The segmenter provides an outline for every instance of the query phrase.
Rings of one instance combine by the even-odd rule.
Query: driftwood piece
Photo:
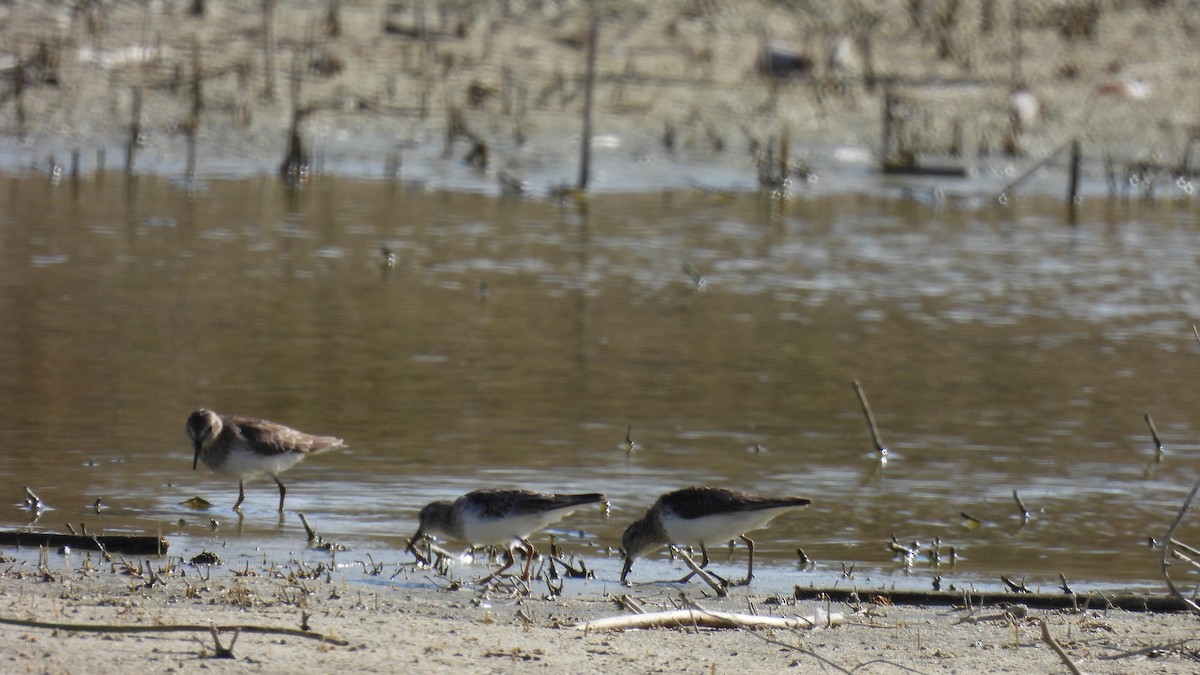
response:
[[[75,549],[105,551],[112,553],[147,555],[165,554],[170,546],[168,540],[163,537],[144,535],[94,535],[9,531],[0,531],[0,546],[15,546],[55,548],[65,546]]]
[[[227,626],[178,624],[174,625],[133,625],[87,624],[48,622],[4,618],[0,617],[0,624],[31,628],[83,632],[120,633],[189,632],[203,632],[215,635],[220,632],[250,633],[283,635],[319,641],[339,646],[347,646],[350,642],[335,637],[301,629],[252,625],[231,625]],[[232,651],[232,642],[227,651]]]
[[[583,622],[574,626],[576,630],[594,631],[636,629],[664,627],[745,628],[809,629],[843,624],[846,616],[840,613],[814,615],[806,617],[783,618],[711,611],[693,608],[675,610],[610,617]]]
[[[794,587],[793,597],[798,600],[822,599],[846,603],[869,602],[879,599],[898,605],[938,605],[942,606],[969,605],[977,607],[982,605],[1019,604],[1038,609],[1070,609],[1074,610],[1111,608],[1129,611],[1162,612],[1186,611],[1189,607],[1179,599],[1166,595],[1146,595],[1127,593],[1090,592],[1081,591],[1073,594],[1053,593],[1027,593],[964,591],[927,591],[879,590],[840,588],[810,588]]]

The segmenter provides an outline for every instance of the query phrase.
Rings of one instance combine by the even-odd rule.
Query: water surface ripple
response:
[[[34,528],[87,520],[92,531],[164,532],[188,555],[215,544],[247,551],[303,545],[298,509],[328,537],[397,563],[423,503],[487,485],[608,493],[612,513],[579,512],[558,530],[559,541],[615,581],[620,531],[662,491],[700,483],[813,498],[813,505],[756,536],[765,584],[893,584],[994,585],[1001,574],[1051,589],[1062,572],[1074,583],[1162,586],[1150,537],[1160,537],[1200,470],[1189,402],[1200,355],[1190,324],[1200,315],[1195,204],[1087,201],[1072,228],[1056,200],[1031,196],[1006,205],[926,203],[881,196],[833,195],[788,199],[695,192],[597,196],[581,204],[423,191],[389,183],[326,178],[292,191],[269,179],[213,180],[197,187],[157,178],[108,175],[55,185],[38,177],[0,176],[0,502],[4,527],[25,525],[22,485],[31,486],[51,507]],[[193,470],[183,421],[198,407],[270,418],[311,432],[343,436],[351,450],[314,457],[286,474],[289,514],[280,522],[271,481],[250,482],[241,530],[229,511],[237,481]],[[850,382],[862,381],[893,459],[879,467]],[[891,538],[955,548],[957,560],[898,562],[886,547]],[[1143,414],[1152,414],[1170,452],[1157,464]],[[643,580],[676,575],[660,557],[634,568]],[[193,512],[180,503],[197,494],[215,503],[210,512]],[[1012,495],[1015,489],[1034,515],[1023,527]],[[629,425],[641,449],[630,455],[619,447]],[[396,266],[384,267],[381,245],[396,252]],[[806,570],[796,564],[799,547],[816,563]],[[855,565],[855,579],[842,579],[842,563]],[[964,512],[983,522],[969,529]]]

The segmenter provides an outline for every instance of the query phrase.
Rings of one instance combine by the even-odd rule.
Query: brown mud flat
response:
[[[1042,2],[1008,3],[818,3],[806,8],[784,2],[607,3],[598,9],[592,189],[614,191],[689,186],[755,189],[781,170],[797,184],[846,191],[875,189],[881,160],[903,169],[913,162],[991,166],[968,175],[1010,177],[1078,138],[1095,177],[1107,159],[1127,174],[1162,167],[1186,173],[1200,120],[1195,50],[1200,24],[1188,2],[1103,3]],[[62,6],[18,1],[1,9],[3,99],[0,108],[5,166],[87,172],[104,166],[154,172],[245,175],[278,170],[293,131],[310,156],[310,170],[494,191],[524,185],[536,193],[576,182],[589,17],[586,3],[521,2],[398,3],[376,2],[84,3]],[[767,49],[783,77],[766,77],[758,65]],[[885,91],[893,97],[891,130],[883,137]],[[1022,89],[1034,99],[1012,97]]]

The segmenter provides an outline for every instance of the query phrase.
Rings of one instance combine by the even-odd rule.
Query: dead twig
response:
[[[1101,656],[1097,657],[1102,660],[1115,660],[1140,656],[1145,656],[1179,647],[1194,641],[1198,638],[1188,638],[1182,640],[1161,645],[1154,645],[1140,649],[1131,651],[1127,651],[1111,655]]]
[[[643,614],[647,612],[638,600],[627,594],[620,595],[616,599],[617,604],[635,614]]]
[[[1171,523],[1162,539],[1160,554],[1160,570],[1171,594],[1195,612],[1200,613],[1200,605],[1195,600],[1195,593],[1190,597],[1185,597],[1176,586],[1169,572],[1169,568],[1172,563],[1168,558],[1179,558],[1189,562],[1194,566],[1200,566],[1182,553],[1180,549],[1187,551],[1191,553],[1194,549],[1174,539],[1174,533],[1186,515],[1191,509],[1192,504],[1200,490],[1200,479],[1198,479],[1183,502],[1178,513]],[[1193,332],[1198,344],[1200,342],[1200,330],[1193,324]]]
[[[303,512],[298,512],[298,516],[302,523],[306,532],[307,541],[310,545],[315,544],[321,544],[321,539],[314,529],[309,524]]]
[[[303,630],[279,627],[248,625],[234,625],[222,626],[185,624],[169,625],[126,625],[104,624],[77,624],[13,619],[0,617],[0,624],[11,625],[32,628],[78,632],[125,633],[180,632],[200,632],[205,633],[234,631],[248,633],[285,635],[302,638],[316,640],[339,646],[348,646],[349,642],[332,636]]]
[[[240,634],[240,630],[235,629],[232,640],[227,648],[222,646],[219,636],[219,632],[215,625],[211,627],[211,634],[215,644],[215,658],[225,658],[232,659],[236,658],[233,652],[233,648]]]
[[[881,461],[886,461],[888,450],[882,443],[873,414],[862,387],[857,379],[852,381],[852,385],[858,397],[871,434],[874,445]]]
[[[1046,644],[1057,654],[1063,663],[1073,675],[1081,675],[1081,671],[1056,639],[1050,633],[1047,621],[1043,618],[1038,617],[1035,621],[1040,625],[1042,633],[1042,640]]]
[[[1023,502],[1017,490],[1013,489],[1013,497],[1019,509],[1021,518],[1021,523],[1023,527],[1027,523],[1031,516],[1029,511]]]
[[[710,628],[765,628],[810,629],[825,626],[839,625],[845,622],[845,614],[837,613],[826,616],[818,615],[791,618],[758,616],[754,615],[709,611],[694,606],[684,609],[611,617],[583,622],[574,626],[575,630],[619,630],[639,628],[691,626]]]
[[[1156,449],[1155,462],[1161,462],[1166,450],[1158,434],[1152,418],[1149,413],[1144,413],[1144,419],[1150,431]]]
[[[679,548],[673,547],[675,551],[692,571],[714,590],[718,597],[726,597],[728,594],[728,584],[720,581],[713,575],[707,572],[696,563],[692,559],[686,552]]]
[[[1031,593],[1027,586],[1026,587],[1023,580],[1019,583],[1015,582],[1003,575],[1001,575],[1000,579],[1013,593]]]

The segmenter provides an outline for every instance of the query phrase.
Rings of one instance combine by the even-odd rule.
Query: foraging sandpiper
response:
[[[303,459],[306,455],[319,453],[343,446],[343,441],[336,437],[311,435],[267,420],[231,415],[220,415],[209,410],[201,409],[192,413],[187,420],[187,431],[195,450],[193,470],[201,460],[214,472],[232,474],[239,477],[239,496],[232,510],[239,511],[244,498],[244,480],[263,474],[271,475],[279,487],[279,512],[283,511],[286,490],[278,475]]]
[[[600,493],[577,494],[549,494],[517,489],[484,489],[471,492],[453,501],[441,500],[430,503],[420,511],[419,527],[406,548],[423,563],[423,557],[416,551],[416,544],[425,536],[439,536],[467,542],[473,546],[499,546],[505,548],[506,560],[504,566],[478,583],[486,583],[496,578],[515,563],[512,547],[519,547],[527,556],[521,579],[528,581],[536,551],[528,537],[562,519],[581,506],[603,502],[606,498]]]
[[[748,546],[749,556],[746,578],[740,584],[748,584],[753,575],[754,542],[746,536],[747,532],[764,527],[774,518],[786,512],[807,506],[811,500],[799,497],[776,498],[753,495],[717,487],[690,487],[663,494],[642,518],[632,523],[623,533],[622,547],[625,558],[620,580],[624,583],[635,559],[666,545],[699,544],[703,556],[702,569],[710,562],[706,545],[723,543],[738,538]]]

